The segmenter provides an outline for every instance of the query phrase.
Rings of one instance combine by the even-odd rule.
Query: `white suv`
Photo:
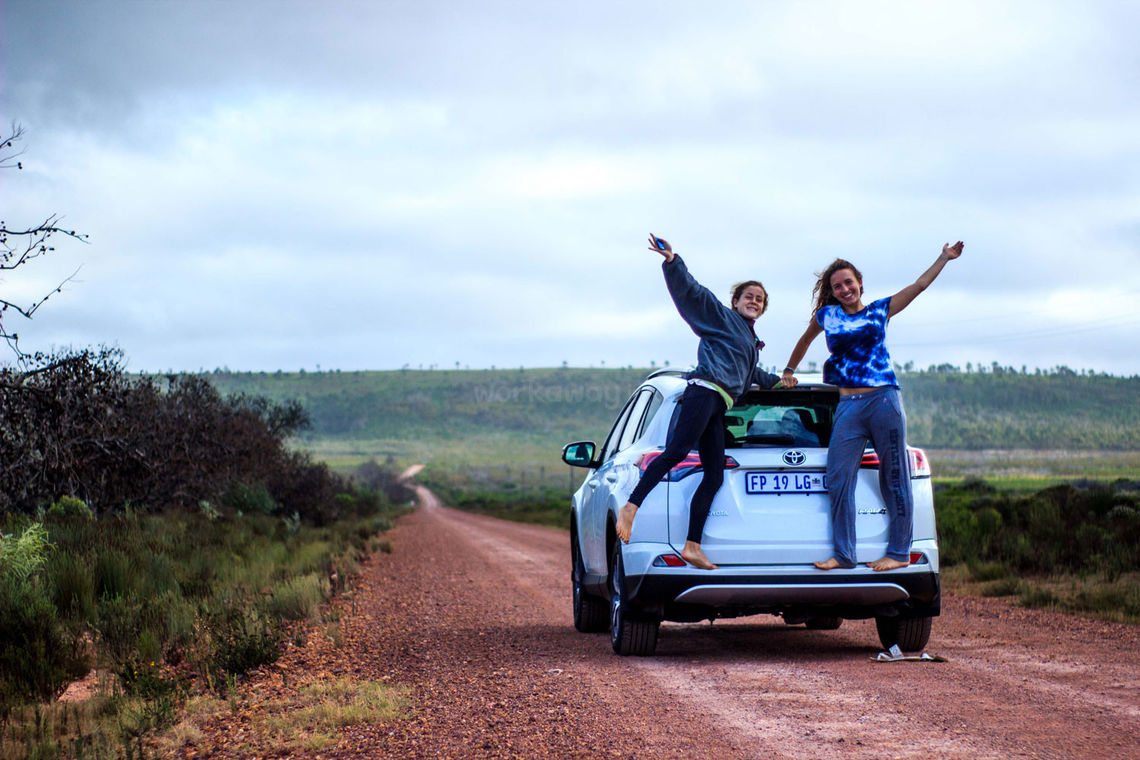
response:
[[[675,422],[686,380],[680,371],[664,370],[652,373],[627,401],[600,450],[593,441],[574,442],[564,447],[562,457],[569,465],[590,468],[590,473],[572,498],[571,535],[574,625],[581,632],[610,630],[613,649],[619,654],[653,655],[661,620],[692,621],[766,613],[781,615],[789,623],[820,629],[837,629],[843,620],[875,617],[881,644],[913,651],[922,649],[929,639],[932,618],[940,613],[939,559],[929,464],[921,449],[908,448],[914,507],[911,565],[897,570],[876,572],[862,564],[851,570],[820,571],[811,564],[831,557],[830,502],[826,487],[826,456],[839,390],[804,377],[795,389],[752,389],[726,413],[726,466],[724,483],[714,499],[700,545],[718,570],[701,570],[688,565],[680,556],[688,527],[688,505],[702,474],[697,454],[693,451],[649,494],[638,511],[628,546],[615,533],[616,512],[626,501],[647,463],[660,454]],[[870,449],[864,456],[856,492],[857,559],[861,564],[883,557],[887,540],[887,511],[880,492],[877,457]]]

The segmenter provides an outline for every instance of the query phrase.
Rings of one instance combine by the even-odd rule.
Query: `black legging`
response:
[[[713,498],[723,482],[725,445],[723,416],[727,409],[722,396],[716,391],[694,384],[689,384],[680,400],[681,409],[674,429],[668,439],[664,452],[650,463],[629,498],[630,502],[640,507],[643,500],[672,467],[682,461],[696,443],[703,471],[703,480],[694,493],[690,506],[689,525],[687,540],[700,543]]]

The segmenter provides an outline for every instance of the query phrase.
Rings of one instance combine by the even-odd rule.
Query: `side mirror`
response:
[[[579,467],[590,467],[594,466],[594,458],[596,451],[596,446],[594,442],[590,441],[569,443],[562,449],[562,460],[569,465]]]

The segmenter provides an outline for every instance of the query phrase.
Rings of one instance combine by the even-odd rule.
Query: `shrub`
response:
[[[983,587],[981,592],[982,596],[991,597],[1000,597],[1016,595],[1020,592],[1021,587],[1021,583],[1017,578],[1007,577],[992,582]]]
[[[95,560],[93,568],[93,579],[96,595],[103,599],[113,599],[126,597],[133,590],[134,580],[138,574],[133,571],[131,560],[126,554],[119,550],[113,549],[98,554]]]
[[[225,505],[240,512],[248,513],[274,514],[278,506],[263,483],[251,484],[233,482],[228,489],[222,500]]]
[[[56,551],[48,562],[46,574],[51,587],[51,598],[56,608],[62,615],[82,621],[93,620],[95,607],[95,587],[90,566],[85,557]]]
[[[7,576],[20,580],[25,580],[44,564],[50,546],[47,532],[41,523],[35,523],[25,529],[19,537],[0,535],[0,575]]]
[[[1048,589],[1035,586],[1030,586],[1023,589],[1020,594],[1020,601],[1023,606],[1035,608],[1044,608],[1048,609],[1057,607],[1060,601],[1056,594]]]
[[[993,492],[975,482],[938,490],[936,494],[938,529],[945,564],[968,562],[972,573],[981,581],[995,578],[977,576],[976,568],[993,563],[1012,571],[1034,573],[1073,572],[1077,573],[1098,572],[1112,580],[1128,572],[1140,570],[1140,555],[1133,549],[1140,541],[1140,495],[1120,487],[1092,483],[1083,488],[1067,485],[1054,486],[1026,495]]]
[[[100,599],[98,604],[95,624],[100,650],[110,665],[119,665],[128,661],[136,653],[138,642],[146,627],[145,613],[142,603],[134,599],[129,599],[122,596],[111,596]]]
[[[991,581],[1005,578],[1008,574],[1004,565],[999,562],[989,562],[978,560],[971,560],[967,564],[971,576],[974,580],[981,581]]]
[[[0,511],[30,512],[65,492],[48,510],[54,517],[117,510],[127,505],[176,506],[190,511],[202,503],[229,503],[239,510],[284,514],[296,511],[308,522],[326,524],[341,515],[345,506],[335,502],[335,495],[350,490],[347,482],[305,455],[287,451],[285,440],[309,425],[307,415],[296,401],[273,403],[264,398],[236,395],[223,398],[205,378],[183,375],[133,377],[124,373],[122,353],[103,347],[43,357],[28,371],[0,367],[0,462]]]
[[[276,589],[266,604],[266,612],[273,617],[285,620],[303,620],[313,616],[317,608],[328,596],[327,583],[318,573],[310,573],[291,579]]]
[[[57,611],[40,584],[9,574],[0,574],[0,700],[6,709],[16,702],[29,700],[46,701],[57,695],[67,683],[88,672],[88,661],[81,639],[68,631],[60,620]]]
[[[46,517],[60,520],[83,519],[94,519],[94,514],[90,508],[83,500],[70,496],[62,496],[46,510]]]
[[[264,616],[247,610],[244,604],[231,602],[212,612],[207,612],[205,623],[209,646],[207,667],[213,676],[215,685],[220,688],[228,674],[241,674],[262,665],[274,662],[279,658],[283,633],[271,626]]]

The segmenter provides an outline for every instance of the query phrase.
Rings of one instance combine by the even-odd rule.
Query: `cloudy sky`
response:
[[[862,268],[868,301],[895,292],[923,272],[946,241],[966,240],[965,255],[890,326],[890,346],[896,362],[1067,366],[1130,375],[1140,370],[1140,6],[1130,2],[535,2],[279,2],[1,0],[0,10],[0,125],[22,124],[23,171],[3,170],[0,216],[12,228],[34,224],[53,212],[90,237],[89,245],[58,239],[56,252],[0,279],[0,298],[29,304],[78,268],[79,274],[27,324],[5,317],[25,349],[109,343],[123,348],[131,369],[353,369],[690,364],[697,344],[669,302],[647,232],[668,237],[698,279],[723,296],[738,279],[760,278],[771,292],[771,310],[757,323],[767,364],[781,367],[809,317],[812,276],[839,255]],[[826,358],[822,339],[807,359]]]

